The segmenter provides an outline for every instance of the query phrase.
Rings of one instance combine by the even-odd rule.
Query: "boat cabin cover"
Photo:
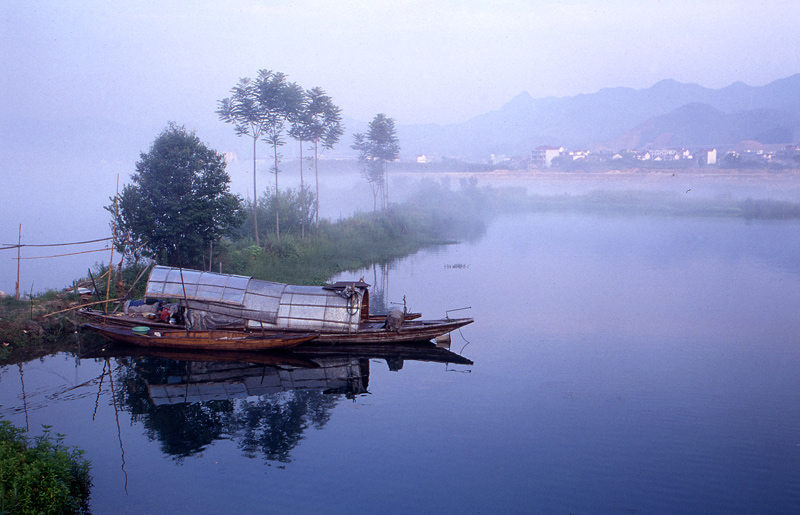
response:
[[[250,277],[160,266],[155,266],[150,274],[145,293],[146,298],[175,299],[187,309],[187,325],[196,330],[241,326],[253,328],[294,330],[345,333],[356,332],[362,319],[366,319],[369,313],[369,285],[361,281],[338,282],[328,286],[297,286],[254,279]]]

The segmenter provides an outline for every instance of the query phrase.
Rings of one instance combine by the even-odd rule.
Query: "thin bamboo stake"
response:
[[[17,268],[17,276],[15,296],[15,300],[19,302],[20,293],[19,289],[20,279],[20,274],[21,252],[21,222],[19,225],[19,233],[18,244],[17,251],[18,249]]]
[[[82,304],[54,312],[44,315],[45,318],[48,317],[65,312],[82,308],[94,305],[101,304],[108,302],[117,302],[124,299],[124,297],[119,297],[114,299],[106,300],[100,300],[100,301]]]
[[[111,248],[111,252],[109,261],[107,282],[106,303],[104,307],[104,311],[107,312],[108,310],[108,299],[110,295],[111,269],[112,271],[113,263],[114,245],[112,240]],[[119,173],[117,177],[116,194],[114,204],[115,208],[114,219],[112,225],[112,238],[114,237],[116,230],[116,225],[118,213],[118,206],[119,184]]]

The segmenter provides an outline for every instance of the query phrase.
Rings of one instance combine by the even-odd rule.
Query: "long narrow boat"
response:
[[[104,324],[86,323],[84,327],[110,340],[145,347],[181,349],[193,349],[219,351],[257,351],[281,349],[289,348],[315,339],[318,335],[314,333],[262,331],[254,332],[237,331],[168,329],[158,330],[152,329],[145,334],[137,333],[132,327]]]
[[[183,325],[193,331],[238,331],[259,334],[263,332],[284,334],[311,333],[319,334],[314,343],[341,344],[389,344],[425,341],[441,337],[461,327],[474,322],[472,318],[425,320],[417,319],[420,314],[395,311],[388,316],[370,315],[369,285],[361,281],[342,281],[324,286],[289,285],[254,279],[250,277],[160,266],[156,266],[151,270],[145,292],[145,298],[166,300],[178,305]],[[139,315],[106,315],[86,309],[80,313],[91,319],[114,325],[128,325],[144,319]]]
[[[170,324],[147,316],[141,313],[126,313],[122,312],[114,313],[107,313],[86,307],[77,310],[78,314],[94,322],[126,326],[137,326],[146,325],[152,327],[157,327],[173,329],[184,326],[180,325]],[[383,324],[388,314],[369,314],[364,319],[366,322],[379,323]],[[409,321],[421,318],[421,314],[413,312],[404,313],[404,320]],[[245,325],[245,320],[225,327],[229,329],[243,329]]]
[[[320,332],[314,340],[314,344],[390,344],[428,341],[444,335],[473,322],[471,318],[431,320],[410,320],[404,321],[399,331],[390,330],[385,327],[384,318],[374,316],[369,319],[361,322],[355,330],[348,332]],[[107,314],[97,311],[86,309],[78,312],[82,315],[97,323],[85,325],[109,326],[129,329],[138,325],[146,325],[163,332],[185,334],[183,327],[150,321],[138,314]],[[260,334],[259,326],[251,327],[249,332],[244,332],[244,323],[238,326],[234,326],[227,330],[201,331],[190,331],[190,333],[226,333],[242,335],[255,335]],[[270,326],[265,332],[272,334],[283,334],[290,336],[306,333],[291,329],[277,330]]]

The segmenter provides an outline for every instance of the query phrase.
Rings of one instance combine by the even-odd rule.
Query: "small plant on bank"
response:
[[[90,473],[90,464],[83,456],[83,451],[63,445],[64,436],[57,434],[54,439],[48,426],[44,426],[44,434],[30,441],[22,429],[15,427],[9,421],[0,420],[0,513],[18,513],[27,514],[42,513],[75,514],[88,513],[88,502],[92,483]]]

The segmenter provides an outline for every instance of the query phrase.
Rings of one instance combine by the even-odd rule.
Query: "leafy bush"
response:
[[[88,513],[88,501],[91,487],[90,466],[89,462],[83,458],[83,451],[63,445],[64,436],[57,434],[54,442],[48,426],[44,426],[44,434],[30,441],[23,430],[15,427],[7,421],[0,421],[0,513],[55,513],[59,514]]]

